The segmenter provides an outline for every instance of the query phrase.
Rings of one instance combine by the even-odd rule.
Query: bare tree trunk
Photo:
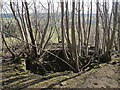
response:
[[[109,45],[109,51],[111,51],[115,37],[117,24],[117,20],[118,8],[118,1],[112,3],[115,3],[114,7],[112,8],[114,8],[113,11],[113,29],[111,35],[111,39]]]
[[[25,2],[26,11],[28,24],[28,28],[31,40],[31,42],[34,46],[32,47],[32,51],[33,57],[37,57],[37,52],[36,47],[34,47],[35,45],[35,40],[33,36],[33,33],[30,19],[29,13],[28,6],[27,2]]]
[[[27,30],[25,25],[24,12],[24,2],[22,2],[22,14],[20,18],[20,12],[19,15],[21,22],[22,25],[21,26],[23,30],[24,36],[27,43],[28,41],[28,37]],[[30,49],[28,44],[26,44],[26,48],[28,49],[28,52],[30,52]]]
[[[83,49],[82,46],[83,41],[81,40],[83,40],[82,33],[81,23],[80,14],[80,0],[78,3],[78,55],[81,56],[82,54]]]
[[[83,36],[84,36],[83,39],[83,44],[82,48],[84,48],[84,52],[83,50],[84,54],[87,55],[87,52],[85,52],[86,50],[85,45],[86,47],[86,42],[87,36],[86,38],[87,35],[85,27],[85,20],[84,11],[84,7],[85,5],[83,0],[82,2],[82,24]]]
[[[92,17],[92,0],[91,0],[91,4],[90,13],[90,19],[88,25],[88,34],[87,39],[86,48],[87,56],[88,54],[88,46],[89,40],[91,29]],[[89,17],[88,16],[88,18],[89,18]]]
[[[120,2],[118,5],[118,50],[120,53]]]
[[[75,59],[76,56],[76,46],[75,33],[74,20],[75,8],[75,2],[72,2],[72,17],[71,30],[71,34],[72,46],[72,54],[75,61],[76,57]]]
[[[62,41],[62,47],[64,55],[65,58],[67,62],[71,62],[69,60],[69,58],[66,52],[65,47],[65,38],[64,40],[65,35],[64,22],[64,2],[61,2],[61,14],[62,12],[61,19],[61,29]],[[68,39],[67,37],[67,40],[69,43]],[[67,45],[70,46],[70,44]],[[68,37],[70,36],[66,36]],[[66,25],[67,25],[67,24],[66,23]]]
[[[120,11],[119,11],[119,14],[118,14],[119,16],[118,16],[118,51],[120,52]],[[120,8],[120,4],[119,4],[119,8]],[[120,10],[120,9],[119,10]]]
[[[104,19],[102,20],[104,20],[103,24],[104,36],[104,46],[102,46],[106,48],[105,49],[104,54],[107,50],[108,51],[109,44],[110,40],[110,34],[111,20],[111,15],[112,15],[111,13],[109,18],[109,14],[108,12],[109,8],[108,8],[107,4],[108,6],[107,2],[103,2],[103,13]]]
[[[15,19],[17,21],[18,27],[20,31],[21,38],[24,40],[24,38],[23,31],[22,31],[20,23],[17,17],[16,16],[15,11],[14,11],[12,2],[10,2],[10,6]]]
[[[70,37],[69,32],[70,34],[69,29],[69,15],[68,6],[68,2],[66,2],[66,18],[65,16],[66,22],[66,38],[67,44],[71,55],[72,48],[71,50],[71,47]],[[70,58],[68,57],[67,55],[68,59]],[[68,62],[70,62],[69,60]]]
[[[42,35],[40,45],[40,54],[43,48],[43,44],[45,39],[46,32],[47,34],[47,29],[49,25],[50,19],[50,2],[48,2],[48,12],[47,23],[42,33]]]
[[[65,49],[64,42],[64,32],[65,34],[64,29],[64,21],[63,23],[64,19],[64,2],[61,2],[61,14],[62,12],[61,19],[61,29],[62,41],[62,45],[63,51]]]
[[[79,72],[79,65],[77,51],[76,42],[75,35],[75,31],[74,22],[75,8],[75,2],[73,0],[72,5],[72,22],[71,29],[71,33],[72,47],[72,56],[74,61],[75,59],[76,64],[75,62],[76,66],[77,67],[75,67],[77,72]]]
[[[2,33],[2,39],[6,47],[11,54],[13,59],[14,57],[15,59],[15,55],[12,51],[8,46]]]
[[[111,24],[112,16],[112,12],[111,10],[110,17],[108,12],[109,8],[107,7],[108,3],[107,2],[103,2],[103,7],[101,11],[99,6],[99,11],[102,23],[103,34],[102,47],[102,54],[103,54],[107,51],[108,51],[109,44],[110,40],[110,36]],[[112,7],[113,7],[113,6],[112,5]],[[101,35],[100,34],[100,36],[101,36]]]
[[[98,11],[99,7],[99,1],[97,1],[96,8],[96,29],[95,42],[95,52],[98,56],[99,52],[99,9]]]

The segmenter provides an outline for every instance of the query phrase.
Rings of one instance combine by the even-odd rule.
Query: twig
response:
[[[95,52],[91,57],[89,61],[86,65],[82,67],[80,71],[81,71],[91,63],[93,56],[94,58]]]
[[[56,57],[68,65],[72,70],[76,71],[70,64],[63,59],[54,54],[47,50],[41,49],[44,51]],[[17,37],[15,37],[15,36],[8,33],[4,31],[1,31],[0,29],[0,32],[4,33],[13,37],[21,41],[23,41],[23,42],[28,44],[34,47],[39,48],[34,45],[23,40]]]

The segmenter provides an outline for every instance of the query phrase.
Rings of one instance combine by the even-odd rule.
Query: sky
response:
[[[58,11],[60,12],[60,4],[58,4],[58,2],[63,1],[68,1],[69,3],[69,9],[71,12],[71,2],[73,1],[77,1],[78,3],[78,1],[82,2],[82,0],[26,0],[28,3],[35,1],[36,1],[37,9],[38,7],[38,13],[40,11],[41,12],[45,12],[43,11],[47,12],[45,11],[48,9],[45,10],[45,8],[47,8],[47,7],[47,1],[50,1],[54,3],[54,10],[57,10],[57,9],[59,5],[59,10]],[[0,0],[0,4],[3,3],[4,3],[4,7],[3,5],[4,9],[2,12],[5,12],[10,13],[9,1],[11,1],[9,0]],[[112,5],[112,1],[118,1],[116,0],[100,0],[98,1],[102,3],[104,1],[108,2],[109,3],[109,7],[111,11]],[[87,9],[88,7],[86,6],[89,6],[91,0],[83,0],[85,3],[85,13],[87,13]],[[97,1],[99,0],[92,0],[93,4],[93,13],[97,12],[96,11],[96,1]],[[40,5],[40,1],[44,7],[45,7],[44,10],[42,11],[41,9],[39,10],[41,3]],[[26,1],[24,0],[11,0],[13,2],[17,2],[18,1],[19,2]],[[30,13],[31,12],[34,10],[30,9]],[[117,0],[119,1],[120,1],[120,0]]]

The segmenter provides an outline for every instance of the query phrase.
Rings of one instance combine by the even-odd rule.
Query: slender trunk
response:
[[[82,54],[82,49],[81,51],[82,47],[81,49],[82,46],[82,42],[83,44],[82,40],[82,38],[83,40],[82,35],[81,23],[80,14],[80,2],[78,2],[78,55],[81,56]]]
[[[32,51],[33,57],[37,57],[37,51],[35,45],[35,40],[33,34],[33,32],[31,24],[30,17],[29,13],[28,6],[27,2],[25,2],[26,11],[28,24],[28,28],[31,40],[31,43],[35,46],[32,47]]]
[[[42,35],[40,45],[40,54],[43,48],[43,44],[45,39],[45,34],[46,36],[48,26],[50,21],[50,3],[48,1],[48,12],[47,23],[42,33]]]
[[[61,2],[61,14],[62,12],[61,19],[61,29],[62,41],[62,45],[63,51],[65,49],[64,42],[64,2]]]
[[[95,53],[98,54],[99,54],[99,10],[98,12],[99,4],[99,0],[96,5],[96,29],[95,42]]]
[[[120,13],[119,11],[118,22],[118,49],[120,53]]]
[[[67,40],[68,43],[70,49],[71,47],[71,46],[69,34],[70,33],[69,30],[69,15],[68,6],[68,2],[66,2],[66,30],[67,38],[66,36]]]
[[[112,2],[115,3],[114,9],[113,12],[113,29],[110,42],[109,45],[109,51],[111,51],[114,41],[115,37],[117,24],[117,20],[118,8],[118,2]]]
[[[38,19],[37,14],[37,10],[36,5],[36,1],[34,1],[34,7],[35,19],[35,34],[34,32],[35,36],[34,34],[35,40],[36,42],[37,36],[38,26],[38,22],[37,17]]]
[[[77,50],[76,45],[75,33],[75,29],[74,25],[75,27],[74,23],[74,19],[75,15],[74,17],[75,13],[75,2],[72,2],[72,19],[71,32],[72,46],[72,54],[73,60],[75,60],[76,67],[74,68],[76,68],[76,72],[80,71],[79,70],[79,65],[77,52],[76,48]]]
[[[92,17],[92,0],[91,1],[91,5],[90,14],[90,18],[89,22],[88,26],[89,24],[88,29],[88,34],[87,39],[86,48],[87,56],[88,54],[88,46],[90,34],[91,29]],[[88,16],[88,18],[89,18],[89,17]]]
[[[21,19],[22,28],[23,30],[26,42],[28,42],[28,36],[26,27],[25,23],[24,14],[24,3],[22,1],[22,15],[20,19]],[[30,53],[30,51],[29,44],[26,44],[26,47]],[[20,15],[19,14],[19,16],[20,16]]]
[[[10,2],[10,6],[14,17],[17,22],[19,30],[20,30],[20,34],[22,39],[24,40],[24,37],[22,29],[19,21],[17,17],[16,16],[14,8],[13,10],[13,6],[12,2]]]
[[[87,46],[86,45],[86,35],[85,22],[84,9],[84,5],[85,7],[84,2],[83,0],[82,3],[82,25],[83,31],[84,35],[83,33],[84,37],[83,40],[84,38],[83,43],[84,44],[83,47]],[[84,52],[85,54],[87,53],[85,52]],[[84,47],[84,49],[85,49],[85,48]]]
[[[2,33],[2,38],[3,42],[10,53],[11,53],[13,59],[14,57],[15,59],[15,55],[9,47],[8,48],[7,42],[6,42],[4,37]]]

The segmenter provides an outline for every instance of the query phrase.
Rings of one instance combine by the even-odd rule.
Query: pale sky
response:
[[[63,1],[68,1],[66,0],[25,0],[29,3],[35,1],[36,1],[38,12],[40,11],[41,12],[40,4],[41,5],[39,2],[41,2],[44,7],[47,8],[47,1],[50,1],[54,3],[54,8],[56,11],[59,5],[59,13],[60,11],[60,4],[58,4],[58,2]],[[10,0],[0,0],[0,2],[3,1],[1,2],[6,3],[4,6],[5,10],[2,11],[9,13],[10,13],[10,10],[9,5],[8,7],[9,3]],[[112,4],[112,1],[118,1],[116,0],[99,0],[99,3],[100,2],[101,2],[105,1],[109,3],[109,7],[111,11]],[[87,7],[88,7],[91,0],[83,0],[85,3],[85,13],[87,13]],[[95,13],[96,9],[96,2],[97,0],[92,0],[93,4],[93,13]],[[72,0],[68,0],[69,4],[69,9],[71,12],[71,2]],[[21,2],[22,1],[26,1],[24,0],[12,0],[10,1],[16,2],[17,1]],[[79,2],[78,1],[82,2],[82,0],[74,0],[75,1]],[[29,11],[32,12],[32,9]],[[43,10],[43,11],[47,12],[44,10]],[[120,0],[117,0],[119,1],[120,1]],[[21,3],[20,2],[20,4],[21,4]],[[32,5],[31,4],[31,6],[32,6]],[[39,11],[39,9],[40,9],[40,10]],[[7,5],[7,4],[8,4],[8,5]]]

